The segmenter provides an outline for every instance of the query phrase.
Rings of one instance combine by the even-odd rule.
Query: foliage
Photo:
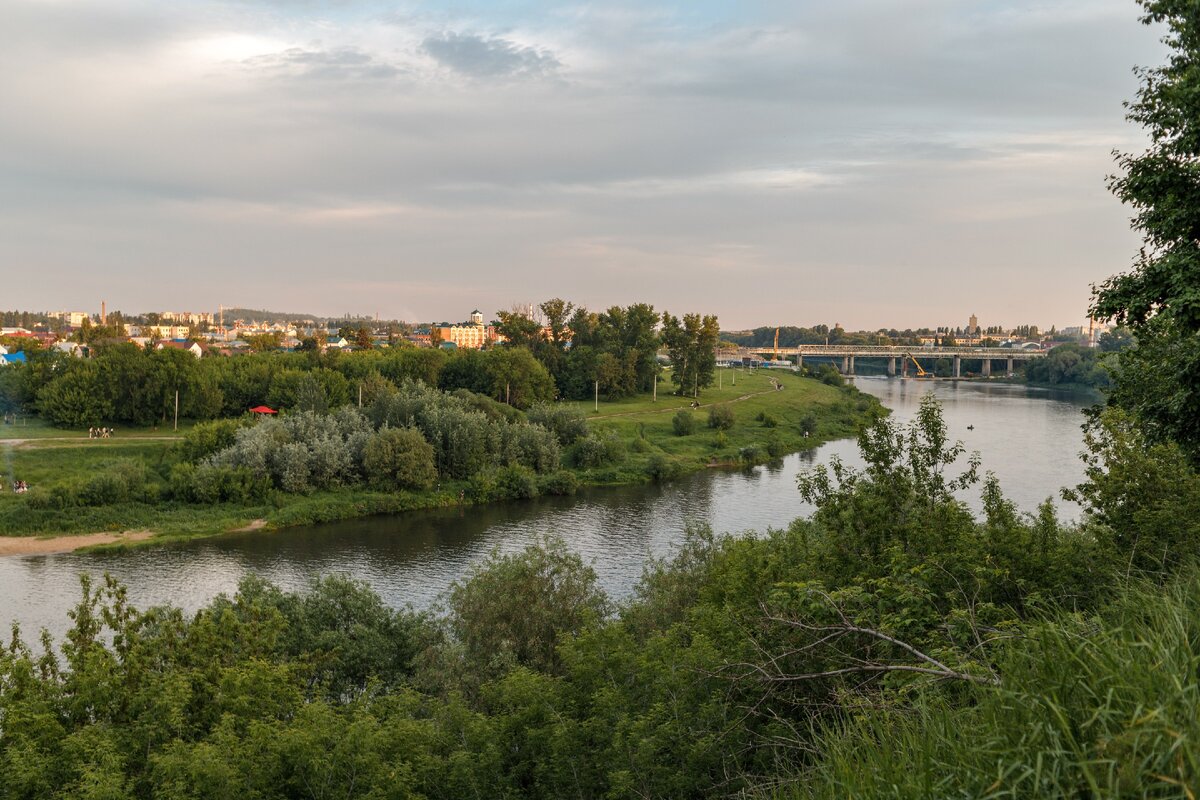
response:
[[[463,648],[463,657],[469,669],[488,674],[504,667],[506,663],[554,673],[563,668],[557,646],[562,638],[576,635],[602,619],[609,609],[608,601],[596,586],[596,574],[559,539],[549,539],[513,554],[493,553],[450,589],[448,624]]]
[[[1044,358],[1032,360],[1025,368],[1026,380],[1031,383],[1046,385],[1071,385],[1084,386],[1102,389],[1108,387],[1111,382],[1109,372],[1105,367],[1101,352],[1072,343],[1059,345],[1051,349]]]
[[[538,404],[529,409],[526,414],[527,419],[531,423],[540,425],[553,432],[560,444],[564,446],[569,446],[579,439],[588,435],[588,427],[586,418],[580,410],[575,407],[546,404]]]
[[[735,420],[735,415],[732,407],[726,404],[710,406],[707,423],[709,428],[724,431],[729,430],[733,427]]]
[[[1193,4],[1184,0],[1138,0],[1144,11],[1143,23],[1164,26],[1170,54],[1164,66],[1137,70],[1142,84],[1129,108],[1128,119],[1141,125],[1149,135],[1151,145],[1141,154],[1120,154],[1117,160],[1122,173],[1110,180],[1110,190],[1134,210],[1133,224],[1145,241],[1131,271],[1108,279],[1094,293],[1092,314],[1127,326],[1136,338],[1136,345],[1122,352],[1122,367],[1116,375],[1117,387],[1109,402],[1142,419],[1152,440],[1172,439],[1179,444],[1194,463],[1200,462],[1200,294],[1200,252],[1195,245],[1200,224],[1200,188],[1197,160],[1200,155],[1200,90],[1200,22]]]
[[[426,489],[433,485],[437,477],[433,449],[417,430],[405,428],[383,429],[367,440],[362,453],[362,469],[368,480],[381,488]]]
[[[672,418],[672,427],[676,436],[686,436],[693,433],[696,425],[694,416],[689,409],[679,409]]]
[[[679,387],[677,393],[683,395],[698,396],[699,390],[710,386],[715,379],[716,360],[715,351],[720,332],[717,317],[709,315],[686,314],[680,319],[664,312],[662,319],[662,338],[672,365],[672,381]]]
[[[624,444],[612,432],[593,434],[578,440],[574,447],[574,461],[576,465],[585,469],[605,466],[619,463],[624,459],[626,454]]]

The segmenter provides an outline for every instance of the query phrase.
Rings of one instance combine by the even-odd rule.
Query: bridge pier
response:
[[[961,378],[961,356],[955,355],[953,359],[953,374],[955,378]]]
[[[843,375],[849,374],[850,368],[850,358],[847,356],[843,356],[842,361],[842,367],[841,371]]]
[[[855,373],[855,356],[849,356],[849,370],[848,374],[852,377]]]
[[[981,372],[983,377],[991,377],[991,358],[984,358],[982,361],[982,368]]]
[[[1014,359],[1010,356],[1007,360],[1007,377],[1012,377],[1014,373]]]
[[[798,371],[803,368],[803,353],[798,351],[797,356],[796,366]]]
[[[896,374],[896,357],[888,358],[887,373],[890,377],[894,377]]]

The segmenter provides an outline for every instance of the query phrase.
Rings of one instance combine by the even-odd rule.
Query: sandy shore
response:
[[[119,533],[100,533],[47,537],[0,537],[0,557],[6,556],[61,553],[69,552],[86,547],[117,542],[128,542],[146,540],[154,534],[150,531],[128,531]]]

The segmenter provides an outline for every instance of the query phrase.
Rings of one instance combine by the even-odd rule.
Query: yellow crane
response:
[[[905,354],[913,363],[916,369],[917,373],[916,377],[921,378],[928,377],[928,373],[923,368],[917,359],[910,353]]]

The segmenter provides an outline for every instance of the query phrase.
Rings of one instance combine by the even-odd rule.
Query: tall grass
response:
[[[1064,614],[1036,624],[1010,643],[1001,663],[1001,687],[972,687],[968,704],[949,704],[934,690],[908,710],[872,712],[820,735],[815,765],[775,796],[793,798],[1195,798],[1200,780],[1200,570],[1192,568],[1165,588],[1146,585],[1128,586],[1102,615],[1090,619]]]

